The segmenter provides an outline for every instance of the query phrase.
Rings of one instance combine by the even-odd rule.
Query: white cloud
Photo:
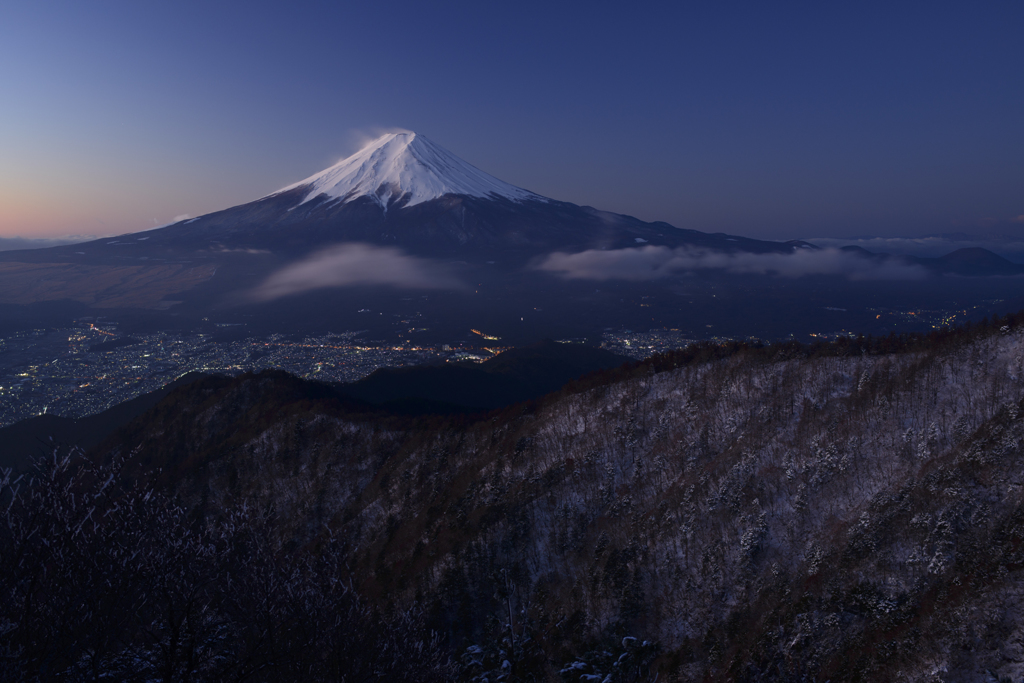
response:
[[[366,244],[353,243],[339,245],[326,249],[276,272],[252,292],[250,299],[267,301],[302,292],[323,288],[368,285],[378,285],[412,289],[461,289],[465,286],[442,265],[430,260],[409,256],[395,248],[378,247]]]
[[[719,270],[739,274],[763,274],[794,278],[809,275],[840,275],[852,280],[904,280],[925,278],[925,269],[896,259],[876,260],[836,249],[801,249],[791,253],[730,253],[683,248],[673,249],[661,245],[617,250],[591,250],[573,254],[557,252],[549,255],[533,267],[571,279],[647,281],[677,276],[700,270]]]
[[[349,137],[353,142],[356,148],[354,153],[361,151],[384,135],[391,134],[413,133],[413,131],[401,127],[385,126],[370,126],[368,127],[349,129]]]

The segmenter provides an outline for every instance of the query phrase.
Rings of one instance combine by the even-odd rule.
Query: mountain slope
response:
[[[343,544],[353,584],[382,604],[421,605],[469,676],[500,673],[503,660],[516,676],[541,680],[603,680],[619,658],[661,680],[923,680],[940,670],[944,680],[1020,679],[1024,630],[1024,365],[1024,319],[1015,317],[975,332],[923,338],[901,350],[894,339],[821,346],[811,352],[789,344],[764,350],[712,346],[668,356],[589,388],[550,397],[532,411],[510,410],[484,421],[372,419],[347,411],[314,386],[274,373],[182,388],[100,451],[140,449],[140,455],[180,477],[171,483],[197,514],[218,515],[245,502],[252,510],[273,504],[282,549],[323,536]]]

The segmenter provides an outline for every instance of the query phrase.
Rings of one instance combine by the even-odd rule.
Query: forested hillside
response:
[[[702,680],[1020,680],[1024,673],[1024,323],[1024,316],[926,337],[847,340],[821,346],[704,345],[586,378],[540,400],[483,415],[409,418],[346,403],[325,387],[278,373],[204,379],[180,388],[87,456],[85,470],[75,460],[41,465],[35,480],[3,481],[0,655],[10,676],[91,680],[105,674],[142,680]]]

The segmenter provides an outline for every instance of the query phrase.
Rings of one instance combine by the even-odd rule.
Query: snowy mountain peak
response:
[[[274,194],[298,188],[309,187],[302,203],[323,195],[346,203],[364,195],[369,197],[385,209],[393,202],[400,202],[407,207],[451,194],[485,198],[505,198],[517,201],[531,200],[548,201],[544,197],[504,182],[480,170],[420,135],[413,133],[392,133],[381,137],[352,156],[304,180],[282,189]]]

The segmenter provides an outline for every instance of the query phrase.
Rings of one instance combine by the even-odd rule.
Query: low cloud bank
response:
[[[801,249],[791,253],[730,253],[683,248],[672,249],[661,245],[615,250],[591,250],[573,254],[557,252],[549,255],[533,267],[571,279],[648,281],[687,274],[702,270],[720,270],[737,274],[763,274],[794,278],[811,275],[840,275],[852,280],[904,280],[921,279],[927,274],[924,268],[894,259],[876,260],[836,249]]]
[[[261,285],[251,292],[251,298],[258,301],[267,301],[320,288],[368,285],[378,285],[412,289],[460,289],[465,286],[442,265],[429,260],[409,256],[395,248],[378,247],[366,244],[353,243],[340,245],[321,251],[302,261],[290,265],[274,273]]]

